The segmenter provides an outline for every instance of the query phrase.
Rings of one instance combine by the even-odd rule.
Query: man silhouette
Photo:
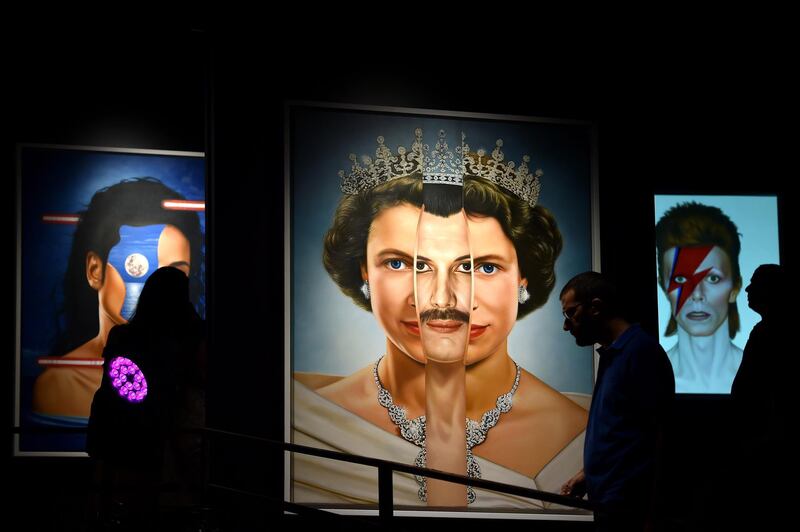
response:
[[[589,271],[575,276],[563,288],[560,296],[564,318],[564,330],[570,332],[581,347],[599,344],[600,359],[587,428],[584,449],[584,468],[562,487],[561,494],[579,496],[588,493],[589,500],[598,504],[595,513],[596,531],[642,531],[648,522],[652,523],[655,498],[656,466],[661,444],[663,424],[674,395],[675,383],[670,363],[663,348],[637,325],[627,321],[617,288],[601,274]]]
[[[789,428],[792,424],[791,399],[790,393],[797,375],[797,358],[791,352],[788,304],[785,293],[788,277],[783,267],[776,264],[764,264],[756,269],[746,290],[749,306],[763,318],[752,330],[745,347],[742,363],[733,382],[731,391],[734,417],[734,440],[737,444],[736,460],[742,473],[742,491],[734,494],[731,501],[731,508],[754,521],[768,522],[774,512],[770,510],[770,498],[788,493],[789,484],[794,478],[787,467],[793,454],[789,448]]]

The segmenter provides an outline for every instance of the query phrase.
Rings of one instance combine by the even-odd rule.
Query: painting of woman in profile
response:
[[[110,329],[130,319],[145,280],[161,266],[172,266],[186,273],[194,306],[204,314],[204,164],[201,154],[179,155],[81,149],[65,147],[26,146],[20,151],[22,248],[20,365],[18,405],[22,430],[17,451],[28,453],[73,453],[85,451],[85,434],[92,398],[100,383],[103,370],[102,354]],[[25,432],[25,427],[45,428],[49,430]]]

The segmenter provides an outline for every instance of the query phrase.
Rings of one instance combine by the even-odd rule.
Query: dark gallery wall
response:
[[[611,59],[616,53],[560,59],[529,55],[522,48],[499,63],[490,53],[474,57],[479,74],[459,79],[457,68],[442,72],[432,62],[396,61],[388,50],[331,44],[298,56],[287,51],[298,44],[260,36],[247,38],[184,19],[143,29],[126,27],[101,32],[85,25],[45,29],[21,43],[6,70],[13,81],[4,97],[3,165],[6,187],[6,239],[15,241],[15,143],[22,142],[206,151],[209,175],[208,248],[210,349],[209,422],[211,426],[283,440],[283,107],[285,100],[305,100],[578,119],[597,123],[600,185],[602,269],[625,285],[645,329],[656,332],[653,254],[652,193],[779,193],[784,257],[790,267],[797,262],[786,229],[795,225],[796,215],[785,195],[794,170],[792,141],[786,131],[787,98],[780,79],[764,70],[757,87],[743,84],[732,65],[691,66],[667,60],[649,63]],[[694,398],[679,402],[669,436],[673,474],[667,481],[681,521],[708,519],[704,508],[706,484],[688,480],[714,460],[714,449],[723,444],[726,401]],[[11,459],[14,360],[10,355],[3,361],[5,456],[23,493],[68,492],[73,481],[86,479],[79,460]],[[248,453],[221,451],[215,464],[221,479],[240,479],[252,489],[282,488],[281,463],[263,450]],[[4,286],[6,353],[14,353],[14,284],[9,280]]]

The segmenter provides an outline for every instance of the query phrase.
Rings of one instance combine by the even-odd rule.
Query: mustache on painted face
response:
[[[420,313],[420,319],[422,323],[427,323],[434,320],[443,321],[458,321],[466,323],[469,321],[469,314],[454,308],[440,309],[437,308],[426,310]]]

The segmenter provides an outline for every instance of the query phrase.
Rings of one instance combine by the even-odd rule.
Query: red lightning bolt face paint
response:
[[[662,272],[669,272],[669,277],[664,279],[664,288],[670,301],[674,317],[680,330],[692,336],[708,336],[714,334],[720,326],[726,322],[730,304],[736,300],[739,291],[734,286],[731,262],[726,252],[717,246],[697,246],[668,249],[663,255]]]
[[[696,287],[703,279],[711,268],[697,271],[701,264],[708,255],[714,246],[683,247],[676,247],[674,252],[673,267],[669,277],[668,293],[678,289],[678,298],[674,313],[677,316],[683,306]]]

